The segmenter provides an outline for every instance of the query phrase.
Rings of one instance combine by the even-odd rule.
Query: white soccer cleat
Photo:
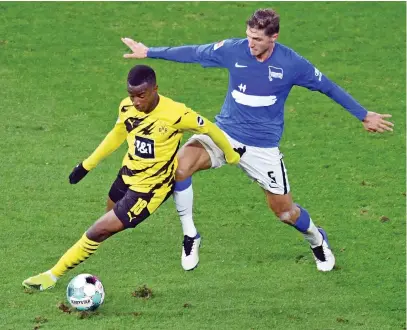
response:
[[[189,271],[194,269],[198,266],[199,260],[199,251],[201,239],[199,232],[195,237],[190,237],[186,235],[184,237],[182,249],[182,252],[181,263],[184,270]]]
[[[316,264],[319,271],[327,272],[332,270],[334,268],[335,262],[335,258],[333,254],[328,241],[326,232],[321,228],[317,228],[321,234],[323,238],[323,240],[322,245],[314,248],[311,248],[313,253]]]

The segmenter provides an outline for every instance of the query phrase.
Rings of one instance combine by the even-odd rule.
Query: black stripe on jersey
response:
[[[133,161],[134,159],[130,153],[126,154],[128,155],[129,160]]]
[[[177,130],[173,132],[168,138],[169,139],[173,137],[174,136],[180,132]]]
[[[282,160],[280,160],[281,167],[283,179],[284,191],[284,195],[288,194],[287,193],[287,185],[286,176],[284,168],[284,164]]]
[[[182,117],[180,116],[179,118],[173,125],[177,124],[181,121]]]
[[[175,180],[175,178],[173,174],[174,168],[174,163],[171,168],[171,170],[167,176],[162,182],[158,183],[154,186],[153,186],[149,192],[149,193],[153,193],[155,190],[160,188],[164,185],[169,183],[170,184],[174,184]]]
[[[146,117],[142,118],[132,117],[130,117],[126,119],[124,123],[126,127],[127,132],[130,132],[139,126],[141,123]]]
[[[122,107],[120,111],[124,113],[128,111],[128,108],[132,106],[133,105],[126,105],[122,106]]]
[[[165,173],[168,169],[171,164],[173,163],[174,159],[176,156],[178,149],[180,145],[180,141],[179,141],[175,151],[171,157],[157,172],[150,176],[151,177],[157,176],[161,174],[161,173]]]
[[[153,127],[156,121],[153,122],[149,125],[141,129],[140,132],[144,135],[150,135],[152,132]]]
[[[138,170],[132,170],[130,169],[126,166],[124,166],[120,169],[119,174],[121,175],[125,175],[131,177],[143,172],[149,169],[154,167],[157,163],[154,163],[152,166],[146,167],[142,169]]]

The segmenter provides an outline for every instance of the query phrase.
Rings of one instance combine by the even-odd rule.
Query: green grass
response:
[[[314,220],[328,230],[337,258],[337,270],[327,274],[317,273],[308,247],[296,231],[279,223],[267,208],[262,192],[236,168],[230,167],[198,174],[194,178],[196,222],[204,238],[199,269],[186,273],[180,267],[181,227],[171,199],[137,230],[124,232],[103,244],[97,254],[63,278],[53,291],[28,295],[21,287],[22,280],[51,266],[103,212],[107,193],[120,165],[124,147],[106,160],[77,186],[69,186],[67,177],[74,165],[92,152],[114,123],[119,102],[126,94],[126,74],[135,63],[147,63],[156,69],[161,93],[184,103],[212,119],[219,110],[227,87],[227,71],[153,60],[131,61],[121,58],[127,50],[119,37],[130,36],[151,46],[207,43],[229,37],[244,36],[245,20],[256,8],[267,7],[271,3],[241,2],[197,3],[99,2],[28,3],[0,2],[0,146],[2,161],[0,169],[1,196],[0,329],[113,329],[405,329],[405,162],[406,62],[405,3],[286,2],[272,3],[282,16],[280,41],[299,52],[370,110],[394,115],[395,132],[382,135],[371,135],[363,131],[361,124],[327,97],[295,87],[286,104],[286,131],[281,145],[288,171],[294,199],[308,209]],[[70,278],[81,272],[94,273],[102,279],[107,295],[105,304],[88,318],[62,312],[57,305],[65,301],[65,288]],[[147,300],[133,297],[132,292],[145,284],[153,290],[154,297]]]

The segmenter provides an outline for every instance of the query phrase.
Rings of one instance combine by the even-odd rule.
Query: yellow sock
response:
[[[77,242],[68,250],[65,253],[59,260],[55,266],[50,270],[52,274],[58,278],[65,274],[66,270],[72,269],[88,258],[96,251],[100,244],[87,238],[85,233],[78,242]]]

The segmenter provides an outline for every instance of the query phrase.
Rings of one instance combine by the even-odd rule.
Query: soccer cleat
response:
[[[314,258],[316,262],[317,268],[320,271],[326,272],[332,270],[335,264],[335,258],[332,252],[328,241],[326,232],[321,228],[317,228],[321,234],[323,238],[323,240],[322,245],[318,246],[314,248],[311,248],[313,252]]]
[[[49,273],[41,273],[37,275],[29,278],[23,281],[22,284],[26,288],[35,290],[44,291],[52,288],[55,286],[56,282]]]
[[[198,266],[199,260],[199,251],[201,239],[199,232],[195,237],[190,237],[186,235],[184,237],[182,251],[181,263],[184,270],[189,271],[194,269]]]

